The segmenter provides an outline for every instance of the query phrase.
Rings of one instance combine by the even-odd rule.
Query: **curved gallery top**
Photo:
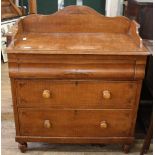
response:
[[[105,55],[103,54],[116,55],[146,55],[147,53],[142,43],[142,40],[139,36],[138,31],[139,25],[134,21],[132,21],[123,16],[117,17],[106,17],[100,14],[94,10],[88,7],[84,6],[69,6],[53,14],[49,15],[30,15],[24,18],[19,20],[9,33],[12,39],[12,41],[7,50],[9,54],[10,53],[24,53],[57,54],[98,54]]]

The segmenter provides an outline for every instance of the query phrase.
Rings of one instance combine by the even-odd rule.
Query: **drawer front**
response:
[[[117,55],[117,56],[108,55],[104,56],[91,54],[86,54],[86,53],[81,55],[73,53],[74,50],[70,50],[72,54],[62,54],[64,55],[58,54],[37,54],[35,55],[30,53],[28,54],[19,53],[16,55],[11,53],[8,55],[10,64],[10,68],[9,72],[10,77],[15,78],[39,78],[62,79],[97,79],[103,80],[101,79],[126,80],[133,80],[135,77],[136,57],[134,56],[124,56],[126,55],[121,56]]]
[[[44,81],[38,80],[20,80],[18,81],[17,82],[17,87],[18,105],[22,107],[30,107],[45,106],[56,108],[132,108],[133,103],[135,102],[136,94],[136,87],[137,87],[135,82],[115,82],[93,81],[54,81],[42,80]]]
[[[20,133],[23,136],[40,136],[61,137],[105,137],[130,136],[131,122],[131,111],[129,110],[74,110],[41,110],[33,109],[29,108],[29,109],[20,108],[19,111]]]

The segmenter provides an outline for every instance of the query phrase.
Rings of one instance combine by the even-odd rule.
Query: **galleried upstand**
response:
[[[144,77],[146,60],[148,53],[144,47],[141,39],[138,34],[138,26],[135,21],[131,21],[124,17],[106,17],[98,13],[89,7],[83,6],[69,6],[51,15],[31,15],[19,20],[10,33],[11,42],[7,50],[8,54],[9,68],[9,75],[11,79],[13,102],[16,130],[16,140],[19,144],[19,147],[22,152],[26,152],[27,142],[71,143],[78,143],[83,144],[87,143],[110,144],[112,143],[123,144],[123,149],[127,154],[130,145],[134,139],[134,132],[141,89],[142,81]]]

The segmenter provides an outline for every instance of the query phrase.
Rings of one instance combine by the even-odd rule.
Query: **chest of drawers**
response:
[[[9,74],[11,79],[13,102],[16,130],[16,139],[22,152],[26,152],[27,142],[73,143],[92,143],[109,144],[114,143],[123,144],[124,151],[128,153],[129,145],[134,141],[134,132],[142,80],[144,76],[146,60],[148,54],[142,44],[141,39],[137,32],[137,24],[133,21],[131,21],[124,17],[118,17],[112,18],[103,16],[88,7],[82,6],[70,6],[52,15],[47,16],[35,15],[31,15],[21,20],[15,25],[10,33],[12,37],[12,41],[7,50],[9,63]]]

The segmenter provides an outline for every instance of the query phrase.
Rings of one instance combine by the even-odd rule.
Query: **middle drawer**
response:
[[[17,80],[17,90],[18,102],[18,106],[23,107],[42,107],[65,108],[132,108],[133,103],[135,102],[136,88],[136,82],[115,82],[111,81],[107,82],[103,81],[64,81],[42,80]]]

